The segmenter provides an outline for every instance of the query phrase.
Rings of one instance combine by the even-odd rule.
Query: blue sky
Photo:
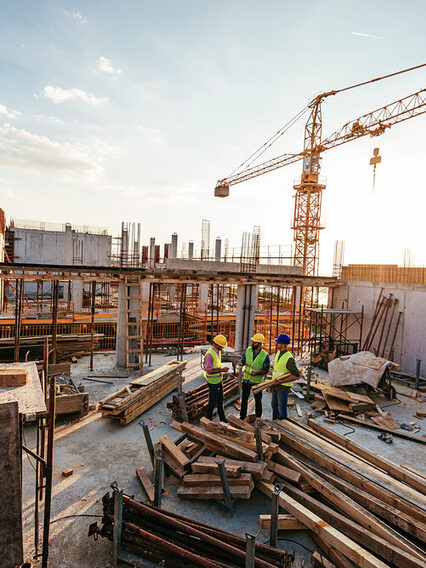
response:
[[[122,220],[141,222],[144,243],[155,235],[159,242],[169,241],[172,232],[178,232],[181,241],[194,240],[199,247],[201,219],[211,219],[212,236],[229,237],[232,245],[240,245],[242,232],[260,224],[263,244],[288,244],[292,243],[293,179],[300,175],[300,163],[231,188],[229,199],[214,199],[213,190],[216,180],[227,175],[319,92],[341,87],[425,62],[424,1],[306,1],[302,3],[283,1],[100,1],[0,1],[0,204],[8,217],[106,226],[116,235]],[[335,239],[346,240],[346,263],[401,263],[405,247],[413,251],[416,264],[426,264],[424,237],[425,184],[424,177],[426,115],[395,126],[379,139],[353,142],[324,154],[322,173],[328,180],[322,206],[326,228],[321,235],[321,271],[330,270]],[[421,70],[329,98],[323,105],[324,136],[351,119],[425,87],[426,71]],[[302,150],[304,121],[299,122],[274,148],[270,156]],[[376,144],[382,156],[373,193],[370,157]]]

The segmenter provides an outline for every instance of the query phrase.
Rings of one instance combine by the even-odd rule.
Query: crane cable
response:
[[[232,172],[227,176],[227,178],[231,177],[239,170],[244,166],[246,166],[243,171],[247,170],[253,163],[255,161],[264,153],[286,132],[309,110],[309,106],[307,106],[300,111],[288,122],[245,160],[245,161]]]

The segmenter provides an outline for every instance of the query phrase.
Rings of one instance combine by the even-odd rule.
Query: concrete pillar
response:
[[[65,238],[64,263],[66,265],[73,265],[73,234],[71,224],[66,223],[65,228]]]
[[[71,286],[71,301],[74,305],[74,312],[81,312],[83,305],[83,288],[84,284],[83,280],[73,280]]]
[[[235,350],[240,351],[246,349],[254,332],[255,316],[255,312],[257,304],[258,292],[258,287],[253,285],[238,285],[237,292],[236,328],[235,333]]]
[[[151,236],[150,240],[149,259],[149,264],[151,268],[155,267],[155,238]]]
[[[173,233],[172,235],[171,244],[170,254],[169,258],[172,259],[176,259],[177,257],[178,238],[178,234],[177,233]]]
[[[188,260],[193,260],[194,252],[194,243],[193,241],[189,241],[188,248]]]
[[[220,237],[217,237],[215,245],[215,260],[216,262],[220,262],[221,260],[221,250],[222,242]]]
[[[138,286],[127,286],[123,281],[119,283],[118,301],[117,332],[116,339],[116,367],[126,367],[126,340],[127,322],[139,321],[140,316],[139,309]],[[137,326],[129,326],[129,335],[137,335]],[[129,362],[136,362],[138,357],[138,353],[132,353],[129,357]],[[130,340],[130,348],[137,348],[138,340]],[[137,312],[126,313],[127,305],[130,310],[137,310]],[[134,299],[125,300],[128,293],[130,298],[134,296]]]
[[[199,284],[199,309],[201,313],[204,313],[206,309],[208,306],[208,301],[209,285],[207,284]]]

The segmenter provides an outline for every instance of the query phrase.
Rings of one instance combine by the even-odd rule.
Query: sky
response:
[[[202,218],[211,220],[211,238],[229,238],[231,247],[241,245],[241,233],[260,225],[263,245],[292,244],[293,184],[302,171],[300,162],[232,187],[230,197],[223,199],[213,197],[216,181],[230,173],[320,92],[337,89],[426,62],[425,38],[426,4],[423,0],[393,1],[306,0],[302,3],[284,0],[243,0],[119,1],[0,0],[0,205],[8,218],[102,226],[118,236],[121,222],[141,222],[144,245],[154,235],[158,243],[169,242],[173,231],[179,233],[179,245],[192,239],[199,249]],[[410,250],[416,265],[426,265],[425,227],[425,114],[392,127],[381,137],[350,142],[323,154],[321,175],[326,178],[322,209],[323,229],[320,242],[320,273],[331,272],[335,239],[345,240],[345,263],[403,263],[405,248]],[[426,68],[327,98],[323,105],[323,137],[348,121],[426,87]],[[263,158],[303,150],[304,118],[300,120]],[[382,163],[377,166],[375,189],[370,158],[379,146]]]

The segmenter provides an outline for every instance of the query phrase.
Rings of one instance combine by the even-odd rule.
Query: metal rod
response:
[[[393,300],[393,305],[392,309],[389,323],[387,332],[383,346],[383,350],[381,356],[381,357],[385,357],[386,346],[388,341],[391,329],[396,307],[398,300],[396,299]],[[380,356],[380,354],[378,351],[378,356]]]
[[[155,461],[154,476],[155,476],[154,483],[154,506],[161,507],[161,503],[163,480],[163,457],[160,451],[155,457]]]
[[[393,353],[395,340],[396,340],[397,333],[401,317],[403,313],[404,312],[399,312],[398,317],[394,331],[391,344],[389,351],[389,357],[391,360],[394,359],[394,355]]]
[[[16,279],[15,296],[15,336],[14,359],[15,362],[19,362],[20,358],[20,338],[21,332],[22,310],[22,300],[24,281]]]
[[[189,421],[188,416],[185,399],[183,393],[180,393],[178,396],[179,400],[180,408],[182,415],[183,421],[187,422]]]
[[[386,309],[383,322],[378,344],[377,351],[377,356],[380,356],[381,347],[385,328],[387,319],[391,304],[393,303],[392,300],[392,294],[390,294],[390,295],[386,302]]]
[[[272,509],[271,514],[270,537],[270,541],[269,543],[271,547],[276,547],[277,543],[278,527],[279,501],[279,496],[282,490],[283,486],[276,484],[272,496]]]
[[[57,329],[58,311],[59,289],[59,283],[58,279],[53,281],[52,302],[52,347],[53,351],[52,356],[52,361],[55,365],[57,357]]]
[[[248,533],[246,533],[246,549],[245,568],[255,568],[255,552],[256,538],[255,536]]]
[[[45,500],[43,526],[43,539],[42,562],[42,568],[48,568],[49,544],[50,523],[51,509],[52,488],[53,474],[53,454],[54,444],[55,422],[56,400],[56,380],[54,376],[50,378],[49,401],[48,434],[47,456],[46,463],[47,463],[46,474]]]
[[[218,467],[221,480],[222,487],[224,499],[225,508],[229,511],[233,511],[231,494],[227,476],[226,471],[224,459],[218,462]]]
[[[140,420],[138,424],[142,427],[147,447],[150,457],[153,468],[155,465],[155,457],[154,448],[150,432],[148,426],[144,420]]]
[[[96,282],[94,279],[91,284],[92,284],[91,295],[91,336],[90,359],[90,371],[93,371],[94,345],[94,332],[95,310],[96,287]]]
[[[262,445],[261,428],[260,424],[258,422],[255,427],[255,435],[258,458],[260,461],[264,461],[263,449]]]

